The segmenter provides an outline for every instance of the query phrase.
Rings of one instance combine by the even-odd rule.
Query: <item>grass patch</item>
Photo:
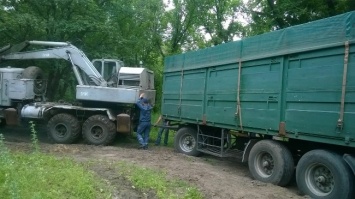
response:
[[[111,194],[105,186],[103,182],[95,177],[93,173],[89,172],[84,168],[70,159],[66,158],[59,159],[49,155],[44,154],[40,152],[38,142],[34,128],[34,124],[31,124],[33,151],[32,153],[11,153],[4,144],[4,138],[2,134],[0,134],[0,196],[4,199],[10,199],[33,198],[37,199],[44,198],[89,198],[110,198]]]
[[[109,198],[109,193],[102,193],[97,182],[93,174],[87,171],[79,165],[68,159],[59,159],[43,154],[31,154],[17,153],[15,154],[7,155],[7,157],[1,157],[0,162],[0,193],[3,198]]]
[[[121,175],[125,176],[135,187],[142,191],[153,190],[156,194],[158,198],[167,199],[183,198],[190,199],[202,199],[203,197],[202,193],[195,187],[183,181],[179,180],[173,180],[167,179],[166,175],[167,174],[163,172],[136,166],[136,165],[125,163],[127,162],[122,162],[118,164],[118,169]]]

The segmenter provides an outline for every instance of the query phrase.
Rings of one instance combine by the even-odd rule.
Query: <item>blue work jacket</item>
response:
[[[136,104],[139,108],[140,110],[140,114],[139,121],[142,122],[151,122],[151,111],[153,107],[149,104],[147,103],[143,103],[143,98],[140,98],[136,103]]]

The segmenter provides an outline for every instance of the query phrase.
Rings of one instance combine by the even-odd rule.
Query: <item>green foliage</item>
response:
[[[166,12],[164,16],[166,21],[165,22],[165,27],[166,33],[164,40],[166,41],[162,47],[162,51],[163,55],[167,55],[179,53],[183,51],[183,47],[191,48],[194,44],[192,38],[195,31],[194,28],[194,24],[196,24],[197,18],[198,3],[196,1],[176,0],[172,1],[174,8]]]
[[[0,0],[0,46],[10,43],[17,43],[28,40],[68,41],[83,50],[90,59],[99,58],[111,58],[122,59],[129,66],[138,66],[141,60],[145,66],[155,72],[155,83],[157,92],[156,101],[156,111],[160,109],[161,95],[163,80],[163,61],[165,56],[215,45],[231,41],[243,37],[262,33],[334,15],[355,9],[355,0],[316,0],[312,1],[302,0],[297,1],[289,0],[251,0],[247,1],[237,0],[173,0],[169,1],[155,0],[60,0],[35,0],[19,1]],[[47,96],[48,100],[56,100],[63,99],[67,101],[74,101],[76,81],[69,63],[63,60],[46,60],[42,61],[25,61],[13,65],[25,67],[31,65],[37,65],[47,72],[48,80],[48,87]],[[250,24],[246,26],[240,22],[246,12],[248,17],[246,21]],[[163,2],[170,2],[170,7],[165,6]]]
[[[69,0],[50,0],[46,1],[38,0],[30,0],[26,1],[1,1],[0,20],[0,27],[4,27],[0,31],[0,36],[2,39],[0,43],[5,44],[9,43],[16,44],[28,40],[70,41],[77,46],[85,50],[85,37],[93,32],[101,32],[105,30],[104,21],[106,18],[96,1],[90,0],[79,0],[75,1]],[[31,61],[30,63],[38,66],[44,69],[48,74],[48,89],[47,96],[51,101],[64,95],[69,83],[73,84],[73,75],[66,75],[71,72],[71,68],[67,64],[62,61],[47,61]],[[67,83],[60,84],[61,78]],[[20,64],[24,67],[29,66]]]
[[[40,149],[38,142],[37,131],[35,129],[35,125],[33,121],[31,121],[29,122],[30,126],[31,136],[32,146],[34,150],[35,153],[38,153]]]
[[[3,134],[0,134],[0,157],[2,162],[8,162],[6,161],[5,161],[8,156],[8,154],[9,152],[4,143],[5,138],[4,138]]]
[[[105,22],[106,31],[102,32],[97,32],[89,35],[87,39],[90,50],[88,51],[94,51],[94,57],[120,58],[124,60],[127,65],[134,66],[138,66],[140,60],[149,68],[153,69],[157,63],[159,54],[159,49],[156,44],[160,42],[161,26],[160,18],[163,12],[163,5],[161,0],[134,0],[132,1],[116,0],[111,1],[106,1],[102,8],[104,9],[107,20]]]
[[[198,25],[204,27],[205,33],[212,39],[209,41],[212,45],[216,45],[224,43],[235,40],[237,38],[241,38],[244,33],[243,26],[239,20],[241,9],[242,4],[240,0],[203,0],[203,3],[201,3],[199,11],[199,20]]]
[[[261,34],[262,33],[277,29],[285,28],[287,27],[304,23],[311,21],[328,17],[354,10],[355,3],[351,0],[331,0],[327,1],[321,0],[311,0],[313,1],[305,0],[294,1],[292,0],[250,0],[246,6],[245,11],[249,13],[250,17],[252,20],[250,24],[249,35]]]
[[[147,191],[152,190],[156,193],[158,198],[167,199],[179,198],[194,199],[198,199],[203,198],[202,192],[199,192],[197,188],[181,180],[177,180],[167,179],[166,173],[159,171],[152,170],[147,168],[141,167],[123,162],[118,165],[118,169],[121,175],[123,175],[132,182],[135,187],[143,191]]]
[[[0,134],[0,192],[1,198],[7,199],[26,198],[110,198],[110,193],[104,191],[104,185],[97,180],[92,173],[88,172],[81,166],[77,164],[72,160],[67,158],[63,158],[59,159],[52,156],[46,155],[39,152],[37,137],[35,135],[34,126],[31,127],[33,144],[35,147],[35,153],[28,154],[22,153],[10,153],[4,144],[4,139],[2,134]]]

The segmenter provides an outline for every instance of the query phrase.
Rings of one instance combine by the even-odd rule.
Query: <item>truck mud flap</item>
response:
[[[242,161],[243,163],[248,162],[248,159],[250,151],[255,144],[259,141],[261,140],[254,139],[252,140],[250,140],[245,147],[244,152],[243,150],[243,154]]]
[[[13,108],[7,108],[9,109],[5,109],[5,114],[6,124],[9,125],[13,125],[13,126],[18,124],[18,117],[17,110]]]
[[[343,157],[343,158],[345,161],[349,166],[353,172],[355,176],[355,157],[352,155],[348,154],[344,154]]]
[[[117,132],[122,133],[131,133],[131,125],[132,127],[130,115],[126,114],[120,114],[118,115],[117,116],[117,126],[116,124],[117,128]]]

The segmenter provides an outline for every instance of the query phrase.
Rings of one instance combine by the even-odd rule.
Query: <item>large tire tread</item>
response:
[[[352,172],[348,166],[340,155],[334,152],[325,150],[314,150],[310,151],[303,155],[298,163],[296,170],[296,179],[298,187],[301,193],[306,194],[315,199],[331,199],[333,198],[352,199],[354,195],[354,176]],[[307,186],[306,178],[307,170],[314,166],[314,164],[324,166],[333,174],[334,184],[333,190],[327,195],[323,195],[316,191],[312,192],[311,188]]]
[[[285,146],[278,142],[273,140],[263,140],[256,143],[252,148],[249,155],[248,160],[249,170],[253,177],[253,178],[263,182],[270,183],[281,186],[285,186],[289,184],[293,176],[294,170],[294,161],[291,153]],[[272,157],[274,162],[274,166],[272,174],[270,176],[266,177],[259,175],[256,168],[256,156],[262,152],[269,153]]]
[[[83,138],[84,139],[86,143],[94,145],[107,145],[111,144],[114,140],[116,136],[116,127],[114,123],[106,116],[102,115],[94,115],[90,117],[84,122],[82,130]],[[99,140],[96,139],[91,136],[91,128],[96,125],[101,127],[104,131],[104,138]]]
[[[53,142],[63,144],[69,144],[73,143],[79,139],[81,131],[81,127],[80,123],[77,118],[70,114],[64,113],[59,113],[61,114],[54,115],[48,122],[47,126],[48,130],[47,132],[48,136]],[[61,138],[57,137],[55,131],[55,126],[59,123],[65,124],[68,128],[69,131],[67,136],[63,138]]]

